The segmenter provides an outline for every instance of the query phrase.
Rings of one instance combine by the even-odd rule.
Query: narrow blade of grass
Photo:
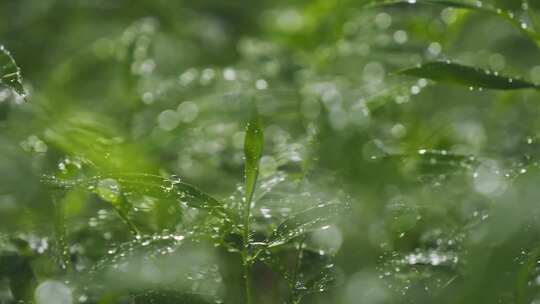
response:
[[[394,5],[401,4],[413,4],[420,3],[440,5],[457,8],[468,9],[483,10],[482,7],[477,5],[470,2],[464,1],[440,0],[441,1],[435,0],[420,0],[416,1],[404,0],[386,0],[384,1],[374,1],[367,5],[370,7],[377,7]]]
[[[251,204],[258,176],[260,160],[262,155],[264,140],[262,124],[255,108],[251,121],[247,124],[244,145],[245,167],[244,166],[245,188],[244,208],[243,239],[244,247],[242,252],[242,256],[244,269],[245,291],[246,303],[248,304],[252,303],[251,268],[250,270],[251,258],[249,253],[250,241],[250,223],[251,217],[250,213],[251,209]]]
[[[472,89],[485,89],[508,90],[525,89],[530,88],[539,89],[539,86],[523,80],[500,75],[490,71],[449,62],[430,62],[419,66],[399,71],[400,74],[430,79],[442,83],[448,83],[466,86]]]
[[[263,128],[258,114],[255,112],[252,119],[247,125],[244,145],[245,165],[244,171],[245,179],[245,203],[249,206],[252,200],[259,171],[259,164],[262,154],[264,139]]]

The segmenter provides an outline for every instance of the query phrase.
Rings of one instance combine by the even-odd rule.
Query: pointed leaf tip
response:
[[[424,4],[437,5],[461,9],[480,10],[484,11],[487,9],[483,6],[476,4],[472,4],[471,2],[458,0],[385,0],[381,1],[373,1],[367,6],[372,7],[377,7],[397,5],[406,4],[410,5],[415,4]]]
[[[261,158],[263,146],[264,138],[263,130],[261,121],[256,113],[253,118],[248,123],[246,127],[246,133],[244,145],[244,151],[247,162],[253,162],[257,161]]]
[[[22,84],[22,79],[21,75],[20,70],[10,52],[2,45],[0,45],[0,85],[3,85],[9,87],[15,91],[15,92],[23,97],[26,95],[24,88]]]
[[[425,78],[442,83],[448,83],[466,86],[472,88],[503,90],[511,90],[532,88],[539,89],[539,86],[530,82],[519,79],[503,76],[491,71],[449,62],[430,62],[419,66],[399,71],[398,73],[401,74],[423,78]]]
[[[244,144],[245,164],[245,172],[246,204],[251,204],[251,199],[252,199],[259,170],[259,163],[262,155],[264,142],[264,137],[262,124],[260,118],[256,112],[255,112],[252,118],[246,127],[246,132]]]

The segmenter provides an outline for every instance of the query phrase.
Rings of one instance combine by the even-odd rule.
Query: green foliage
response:
[[[258,112],[254,112],[252,119],[246,126],[244,146],[245,171],[245,195],[242,200],[243,214],[238,214],[234,207],[236,202],[225,204],[195,187],[176,178],[167,178],[156,175],[132,173],[106,174],[87,177],[84,171],[75,176],[63,168],[59,174],[52,176],[45,175],[42,180],[53,191],[72,191],[79,189],[96,194],[101,200],[109,203],[135,236],[135,240],[122,244],[108,252],[111,256],[98,261],[88,277],[84,277],[79,283],[97,287],[85,288],[91,294],[106,294],[110,292],[102,288],[98,282],[121,280],[126,271],[137,271],[141,267],[157,267],[162,275],[174,265],[174,271],[154,283],[136,273],[132,274],[133,279],[120,286],[116,284],[114,291],[129,295],[135,302],[145,300],[157,301],[160,297],[182,299],[189,302],[193,296],[212,301],[221,301],[221,296],[212,291],[202,289],[198,286],[209,287],[209,282],[222,282],[216,266],[212,266],[212,274],[217,277],[210,277],[208,262],[195,261],[182,255],[185,242],[207,242],[212,239],[215,246],[241,253],[245,275],[247,303],[251,301],[251,267],[255,264],[264,261],[270,253],[269,249],[281,246],[318,229],[327,229],[344,210],[342,203],[335,202],[316,206],[289,216],[275,227],[269,226],[270,233],[267,242],[256,242],[251,236],[254,232],[251,224],[254,220],[251,210],[259,173],[260,161],[263,153],[264,133]],[[190,209],[205,211],[207,215],[199,227],[188,227],[188,235],[162,234],[146,235],[147,228],[136,223],[137,201],[141,198],[152,198],[162,204],[168,202],[172,203],[166,210],[173,211],[177,220]],[[71,272],[71,259],[63,253],[69,249],[65,239],[64,213],[60,211],[57,215],[57,240],[62,251],[59,257],[61,268]],[[323,286],[332,280],[324,266],[320,271],[321,278],[305,283],[311,286],[304,291],[293,289],[299,282],[291,282],[293,299],[298,299],[317,290],[324,290]],[[104,171],[99,166],[89,163],[85,165],[85,171]],[[230,241],[239,232],[243,233],[242,245]],[[114,270],[119,263],[133,269],[118,273]],[[188,269],[180,269],[177,261],[180,256]],[[205,251],[195,254],[188,250],[184,255],[199,257]],[[64,203],[57,202],[54,207],[61,211]],[[267,189],[257,198],[258,200],[271,189]],[[203,282],[185,278],[198,277]],[[301,269],[295,269],[293,274],[297,276]],[[301,252],[303,247],[295,250]],[[281,251],[291,251],[286,248]]]
[[[540,174],[538,86],[540,82],[540,5],[535,1],[477,0],[355,1],[344,0],[180,1],[0,1],[0,43],[10,47],[0,50],[0,303],[71,303],[108,304],[179,303],[355,303],[497,303],[523,304],[539,302],[539,190]]]

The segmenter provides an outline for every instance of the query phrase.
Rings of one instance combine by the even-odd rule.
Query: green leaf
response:
[[[114,174],[116,175],[97,176],[72,180],[65,180],[54,177],[46,176],[42,179],[45,183],[58,187],[65,188],[82,187],[93,192],[97,193],[100,197],[114,205],[118,201],[121,194],[128,195],[134,193],[145,195],[154,196],[158,198],[173,198],[180,202],[184,203],[191,207],[206,210],[210,212],[226,213],[224,206],[215,198],[195,187],[178,179],[170,179],[155,175],[149,174]]]
[[[385,6],[401,4],[413,4],[420,3],[440,5],[457,8],[470,9],[483,10],[481,6],[471,3],[471,1],[464,1],[442,0],[418,0],[414,1],[406,0],[389,0],[385,1],[376,1],[369,4],[370,7]]]
[[[286,243],[299,236],[324,227],[331,224],[336,218],[344,213],[348,209],[348,205],[342,202],[333,202],[331,203],[321,204],[298,213],[283,221],[273,232],[268,241],[269,247],[275,247]]]
[[[532,83],[519,79],[499,75],[495,72],[448,62],[430,62],[416,67],[399,71],[400,74],[430,79],[442,83],[448,83],[466,86],[473,88],[486,89],[509,90],[532,88],[538,89],[540,87]]]
[[[174,233],[162,233],[150,235],[142,235],[135,239],[110,248],[105,256],[98,261],[89,271],[82,273],[74,279],[74,285],[84,289],[93,294],[107,294],[112,292],[126,295],[130,294],[136,303],[202,303],[200,299],[204,299],[208,302],[215,302],[221,298],[224,282],[220,273],[218,261],[209,244],[191,239],[189,235]],[[156,277],[149,277],[145,267],[150,267],[160,276]]]
[[[11,88],[20,95],[23,96],[26,94],[22,84],[22,79],[19,66],[18,68],[15,61],[8,50],[6,50],[4,46],[0,44],[0,85],[4,85]]]
[[[244,145],[245,165],[244,171],[245,179],[245,202],[248,207],[246,207],[248,210],[251,203],[259,171],[259,165],[262,154],[264,141],[264,137],[262,125],[258,114],[255,112],[252,119],[247,125]]]
[[[442,0],[441,1],[435,0],[423,0],[425,1],[420,1],[426,3],[440,5],[457,8],[471,9],[480,10],[482,9],[482,6],[477,5],[478,1],[474,1],[474,4],[469,1],[462,1]]]
[[[134,304],[145,304],[149,303],[172,304],[182,303],[185,304],[208,304],[209,302],[208,298],[212,295],[205,295],[190,293],[186,293],[171,291],[163,291],[146,291],[142,293],[132,296]],[[217,300],[216,303],[220,303]]]
[[[515,17],[516,14],[508,10],[499,8],[484,2],[473,0],[384,0],[382,1],[373,1],[366,6],[369,8],[374,8],[402,4],[424,4],[437,5],[445,7],[451,7],[459,9],[466,9],[485,13],[500,17],[505,19],[537,45],[540,48],[540,34],[532,30],[528,27],[523,27],[521,19]]]
[[[126,191],[141,191],[142,188],[145,193],[151,192],[176,198],[193,208],[204,209],[209,211],[224,210],[222,203],[215,198],[194,186],[176,179],[171,179],[149,174],[125,174],[116,176],[118,181]]]

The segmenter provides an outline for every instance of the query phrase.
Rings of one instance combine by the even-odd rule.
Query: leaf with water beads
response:
[[[16,64],[14,59],[8,50],[6,50],[4,46],[0,44],[0,85],[4,85],[11,88],[21,96],[25,96],[25,91],[22,84],[22,79],[20,69]]]
[[[288,284],[291,291],[291,299],[290,303],[301,303],[302,298],[310,294],[318,293],[326,291],[335,278],[335,266],[333,262],[334,255],[324,253],[319,249],[307,245],[304,238],[300,238],[298,243],[291,242],[284,246],[273,248],[262,253],[261,260],[283,278]]]
[[[335,219],[344,213],[348,208],[347,204],[340,202],[333,202],[331,203],[321,204],[298,213],[283,221],[278,226],[273,232],[268,241],[268,246],[273,247],[281,245],[286,243],[297,237],[315,230],[323,228],[333,223]]]
[[[336,274],[335,273],[335,269],[333,264],[329,264],[321,270],[318,274],[311,278],[304,284],[305,290],[302,291],[302,294],[305,295],[315,293],[324,292],[332,282],[334,282]]]
[[[76,278],[75,283],[86,291],[91,298],[112,292],[129,295],[139,303],[147,303],[157,299],[162,303],[167,303],[171,298],[183,303],[201,303],[201,299],[207,302],[218,302],[222,300],[223,282],[216,259],[209,244],[204,244],[191,240],[183,235],[175,233],[165,233],[161,234],[147,235],[140,236],[133,240],[113,247],[107,253],[88,273]]]
[[[115,196],[120,195],[120,191],[124,194],[128,196],[134,193],[145,195],[154,196],[158,198],[164,197],[169,198],[173,198],[193,208],[201,209],[222,214],[227,213],[223,205],[215,198],[195,187],[178,179],[169,179],[157,175],[147,174],[118,174],[107,176],[97,176],[72,180],[64,180],[54,177],[47,176],[42,179],[47,184],[62,188],[82,187],[91,191],[96,192],[102,197],[114,204],[115,200]]]
[[[176,198],[191,207],[199,209],[203,209],[212,212],[212,211],[225,212],[224,206],[215,198],[192,185],[181,181],[180,179],[174,178],[170,179],[155,175],[147,174],[125,174],[117,176],[117,179],[122,186],[128,191],[142,191],[148,193],[152,193],[164,195]]]
[[[246,191],[245,196],[247,205],[251,204],[259,170],[259,165],[262,154],[264,139],[263,128],[259,117],[256,112],[253,117],[246,127],[246,132],[244,145],[245,165],[244,173],[245,175],[245,185]]]
[[[169,291],[149,291],[141,294],[137,294],[132,297],[135,304],[176,304],[180,303],[185,304],[206,304],[211,303],[203,296],[191,293],[181,293]],[[223,303],[221,299],[217,299],[212,302],[217,303]]]
[[[437,5],[445,7],[449,7],[459,9],[464,9],[481,12],[500,17],[508,21],[521,32],[540,47],[540,34],[533,30],[522,20],[516,18],[514,12],[506,10],[478,0],[472,0],[468,1],[462,0],[385,0],[381,1],[373,1],[366,6],[371,8],[403,4],[422,4]]]
[[[416,67],[402,70],[398,72],[400,74],[430,79],[438,82],[454,84],[470,87],[469,88],[505,90],[527,89],[528,88],[540,89],[538,85],[519,79],[503,76],[491,71],[482,69],[449,62],[430,62]]]
[[[412,4],[421,3],[430,4],[441,5],[449,7],[467,9],[481,9],[482,6],[478,6],[477,4],[472,4],[469,2],[463,1],[441,0],[386,0],[384,1],[376,1],[367,5],[370,7],[375,7],[388,6],[400,4]]]
[[[455,172],[458,170],[469,170],[479,163],[478,157],[471,155],[457,153],[445,150],[420,149],[414,153],[393,153],[375,157],[372,160],[380,159],[389,162],[395,162],[405,164],[408,166],[413,165],[420,170],[420,174],[430,173],[443,173],[448,171]]]

